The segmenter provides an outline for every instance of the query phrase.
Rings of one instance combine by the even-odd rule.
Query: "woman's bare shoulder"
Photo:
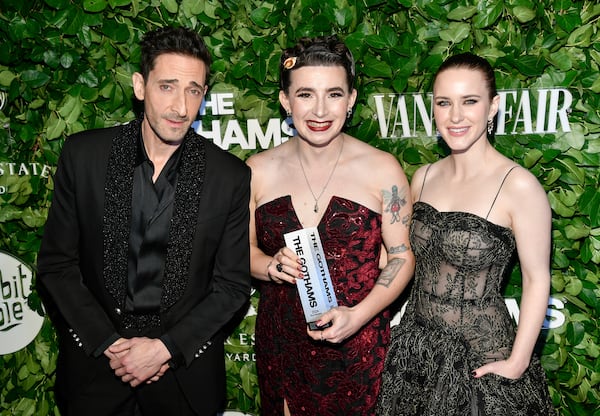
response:
[[[289,142],[285,142],[285,143],[252,155],[245,161],[253,170],[263,170],[276,169],[279,164],[283,163],[289,153]]]

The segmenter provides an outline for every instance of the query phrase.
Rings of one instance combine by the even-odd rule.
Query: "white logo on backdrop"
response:
[[[571,132],[571,128],[568,117],[571,111],[573,97],[570,91],[564,88],[540,89],[534,90],[525,89],[513,90],[501,90],[497,92],[500,97],[497,124],[496,135],[517,134],[553,134],[561,131],[566,133]],[[378,122],[381,137],[385,139],[418,137],[423,133],[429,137],[434,137],[433,100],[432,93],[415,93],[411,94],[374,94],[369,98],[376,111],[375,118]]]
[[[3,110],[6,104],[7,100],[7,95],[5,92],[1,91],[0,92],[0,110]]]
[[[0,251],[0,355],[13,353],[27,346],[37,335],[42,326],[44,318],[28,306],[27,299],[31,292],[32,272],[28,266],[17,258],[7,253]]]
[[[204,120],[195,122],[192,126],[197,133],[210,140],[226,151],[233,146],[238,145],[243,149],[264,149],[281,144],[294,135],[294,131],[292,130],[288,121],[277,118],[273,118],[263,121],[256,119],[234,118],[226,119],[219,116],[235,116],[234,93],[213,93],[206,97],[200,110],[200,117],[207,115],[218,116],[211,121]],[[245,122],[245,128],[242,127]]]
[[[221,92],[208,95],[200,110],[200,121],[196,121],[192,126],[197,133],[209,139],[225,150],[237,145],[244,149],[267,149],[278,145],[286,141],[295,134],[290,121],[274,118],[265,120],[253,119],[246,119],[243,114],[236,114],[234,93]],[[496,135],[556,134],[560,132],[567,133],[572,131],[569,119],[573,97],[570,90],[563,88],[527,89],[503,90],[498,91],[500,98]],[[384,93],[371,95],[368,99],[369,105],[375,112],[373,116],[379,127],[379,134],[382,139],[397,139],[424,136],[435,137],[434,127],[432,93],[417,93],[408,94],[396,94]],[[203,116],[211,116],[211,120],[202,120]]]

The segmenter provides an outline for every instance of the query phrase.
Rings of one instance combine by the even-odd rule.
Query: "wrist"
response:
[[[530,363],[530,359],[529,358],[521,357],[517,357],[512,355],[506,360],[510,367],[514,370],[520,374],[524,373],[525,371],[528,367]]]

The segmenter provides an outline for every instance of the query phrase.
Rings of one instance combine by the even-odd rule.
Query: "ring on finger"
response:
[[[283,271],[283,267],[282,263],[278,263],[276,266],[276,270],[281,273]]]

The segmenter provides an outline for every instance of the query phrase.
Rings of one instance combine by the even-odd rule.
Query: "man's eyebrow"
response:
[[[179,84],[179,80],[177,79],[159,79],[158,82],[160,83],[175,84]],[[204,85],[201,84],[195,81],[191,81],[189,84],[194,87],[202,89],[204,88]]]

